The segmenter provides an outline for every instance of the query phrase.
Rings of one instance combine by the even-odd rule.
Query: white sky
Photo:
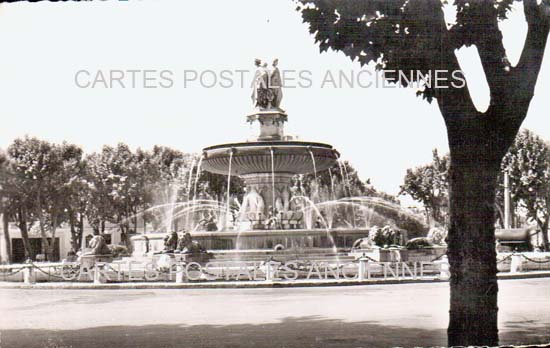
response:
[[[319,88],[326,71],[357,71],[361,68],[340,53],[320,53],[292,1],[277,0],[219,1],[144,0],[72,3],[34,3],[0,4],[0,147],[5,148],[16,138],[27,134],[58,142],[65,140],[82,145],[87,152],[99,150],[103,144],[127,143],[133,147],[151,148],[156,143],[189,152],[199,151],[204,147],[224,142],[245,140],[251,134],[244,117],[251,108],[249,88],[205,88],[196,83],[184,88],[184,70],[253,69],[253,58],[270,60],[278,56],[280,69],[312,70],[313,88],[285,88],[282,106],[289,113],[288,134],[299,135],[301,139],[326,142],[336,147],[345,159],[350,160],[365,179],[370,177],[376,187],[393,194],[397,193],[406,169],[430,161],[432,148],[437,148],[443,153],[448,150],[444,125],[437,108],[417,98],[413,90],[372,88]],[[173,88],[164,89],[126,88],[78,88],[74,81],[75,73],[82,69],[97,71],[140,69],[172,70],[175,74]],[[550,68],[547,61],[541,72],[536,93],[524,126],[549,140],[550,130],[544,97],[550,90]],[[460,58],[478,108],[483,109],[488,105],[488,92],[474,47],[460,50]],[[517,60],[526,30],[520,7],[503,27],[505,44],[512,62]]]

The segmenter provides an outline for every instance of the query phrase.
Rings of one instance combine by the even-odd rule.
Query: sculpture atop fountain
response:
[[[303,227],[303,213],[298,205],[292,203],[291,182],[294,175],[314,173],[328,169],[336,163],[339,153],[328,144],[292,140],[284,135],[284,124],[288,119],[286,112],[280,108],[282,97],[281,74],[278,67],[278,60],[274,59],[271,70],[257,58],[255,64],[257,68],[254,79],[252,97],[254,109],[246,118],[249,123],[259,125],[259,133],[256,140],[242,143],[224,144],[208,147],[203,150],[203,169],[212,173],[242,177],[246,186],[246,192],[238,216],[237,227],[241,230],[252,230],[270,228],[281,228],[286,229]]]
[[[257,68],[254,77],[252,99],[254,107],[262,109],[278,109],[282,99],[282,81],[280,72],[278,66],[278,58],[273,61],[271,71],[267,67],[267,63],[262,63],[261,59],[255,59],[255,64]]]

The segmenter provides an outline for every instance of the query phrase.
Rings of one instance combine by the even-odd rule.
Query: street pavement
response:
[[[0,348],[23,347],[57,348],[104,347],[136,348],[141,347],[383,347],[445,346],[446,342],[446,329],[448,318],[449,283],[417,283],[410,284],[306,288],[228,289],[86,290],[0,289]],[[501,344],[540,343],[550,342],[550,278],[499,280],[499,320]]]

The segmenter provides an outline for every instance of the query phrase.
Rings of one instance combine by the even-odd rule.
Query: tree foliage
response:
[[[0,152],[0,193],[3,202],[2,211],[20,228],[26,256],[32,258],[39,252],[45,252],[51,260],[53,251],[56,229],[62,226],[70,228],[72,248],[77,250],[85,246],[81,245],[86,222],[98,233],[106,233],[111,227],[120,230],[123,243],[129,243],[128,237],[137,230],[138,219],[145,224],[150,221],[156,229],[174,212],[173,204],[190,200],[194,197],[226,198],[227,176],[198,172],[198,156],[161,146],[156,146],[149,150],[138,149],[133,151],[125,144],[103,147],[101,151],[84,156],[82,149],[74,144],[56,144],[36,138],[26,137],[13,141],[6,154]],[[43,250],[32,250],[28,234],[35,230],[39,231],[42,239]],[[235,196],[242,195],[244,183],[238,178],[232,178],[230,193]],[[178,226],[167,226],[174,229]]]
[[[510,180],[510,189],[513,201],[518,205],[525,208],[528,218],[536,222],[542,234],[543,238],[544,248],[548,251],[548,232],[550,216],[550,145],[534,133],[528,130],[524,130],[518,134],[514,143],[510,148],[502,163],[503,170],[509,174]]]
[[[52,257],[56,229],[66,220],[68,198],[78,180],[82,166],[82,150],[77,146],[65,143],[58,145],[34,138],[27,137],[20,139],[16,139],[8,149],[8,154],[11,161],[9,173],[4,175],[5,185],[8,190],[7,195],[9,202],[11,213],[14,214],[21,230],[27,255],[33,255],[28,242],[28,231],[33,223],[37,224],[42,240],[43,252],[48,258]]]
[[[523,207],[527,213],[527,218],[536,223],[540,231],[547,231],[549,220],[550,194],[550,146],[541,138],[525,128],[517,135],[516,139],[504,158],[501,167],[501,173],[508,172],[510,180],[510,189],[513,212]],[[439,156],[436,150],[434,150],[432,163],[407,170],[400,194],[408,194],[415,200],[422,203],[428,213],[437,221],[444,224],[444,218],[448,208],[448,192],[449,182],[448,178],[449,162],[449,155]],[[503,174],[498,177],[499,184],[495,204],[501,212],[504,208],[504,181]],[[548,250],[547,234],[542,233],[544,246]],[[440,219],[435,218],[434,211],[441,215]]]
[[[429,223],[445,224],[447,219],[448,199],[448,181],[449,155],[440,156],[435,148],[434,150],[432,163],[411,169],[407,169],[403,184],[400,188],[400,195],[407,194],[417,201],[423,204]]]

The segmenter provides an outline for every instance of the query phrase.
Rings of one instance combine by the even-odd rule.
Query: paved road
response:
[[[17,347],[44,347],[48,348],[79,347],[183,347],[363,347],[424,346],[445,345],[448,305],[448,283],[425,283],[421,284],[380,285],[320,288],[161,290],[0,290],[0,348]],[[500,280],[500,335],[502,344],[535,343],[550,342],[550,279]]]

